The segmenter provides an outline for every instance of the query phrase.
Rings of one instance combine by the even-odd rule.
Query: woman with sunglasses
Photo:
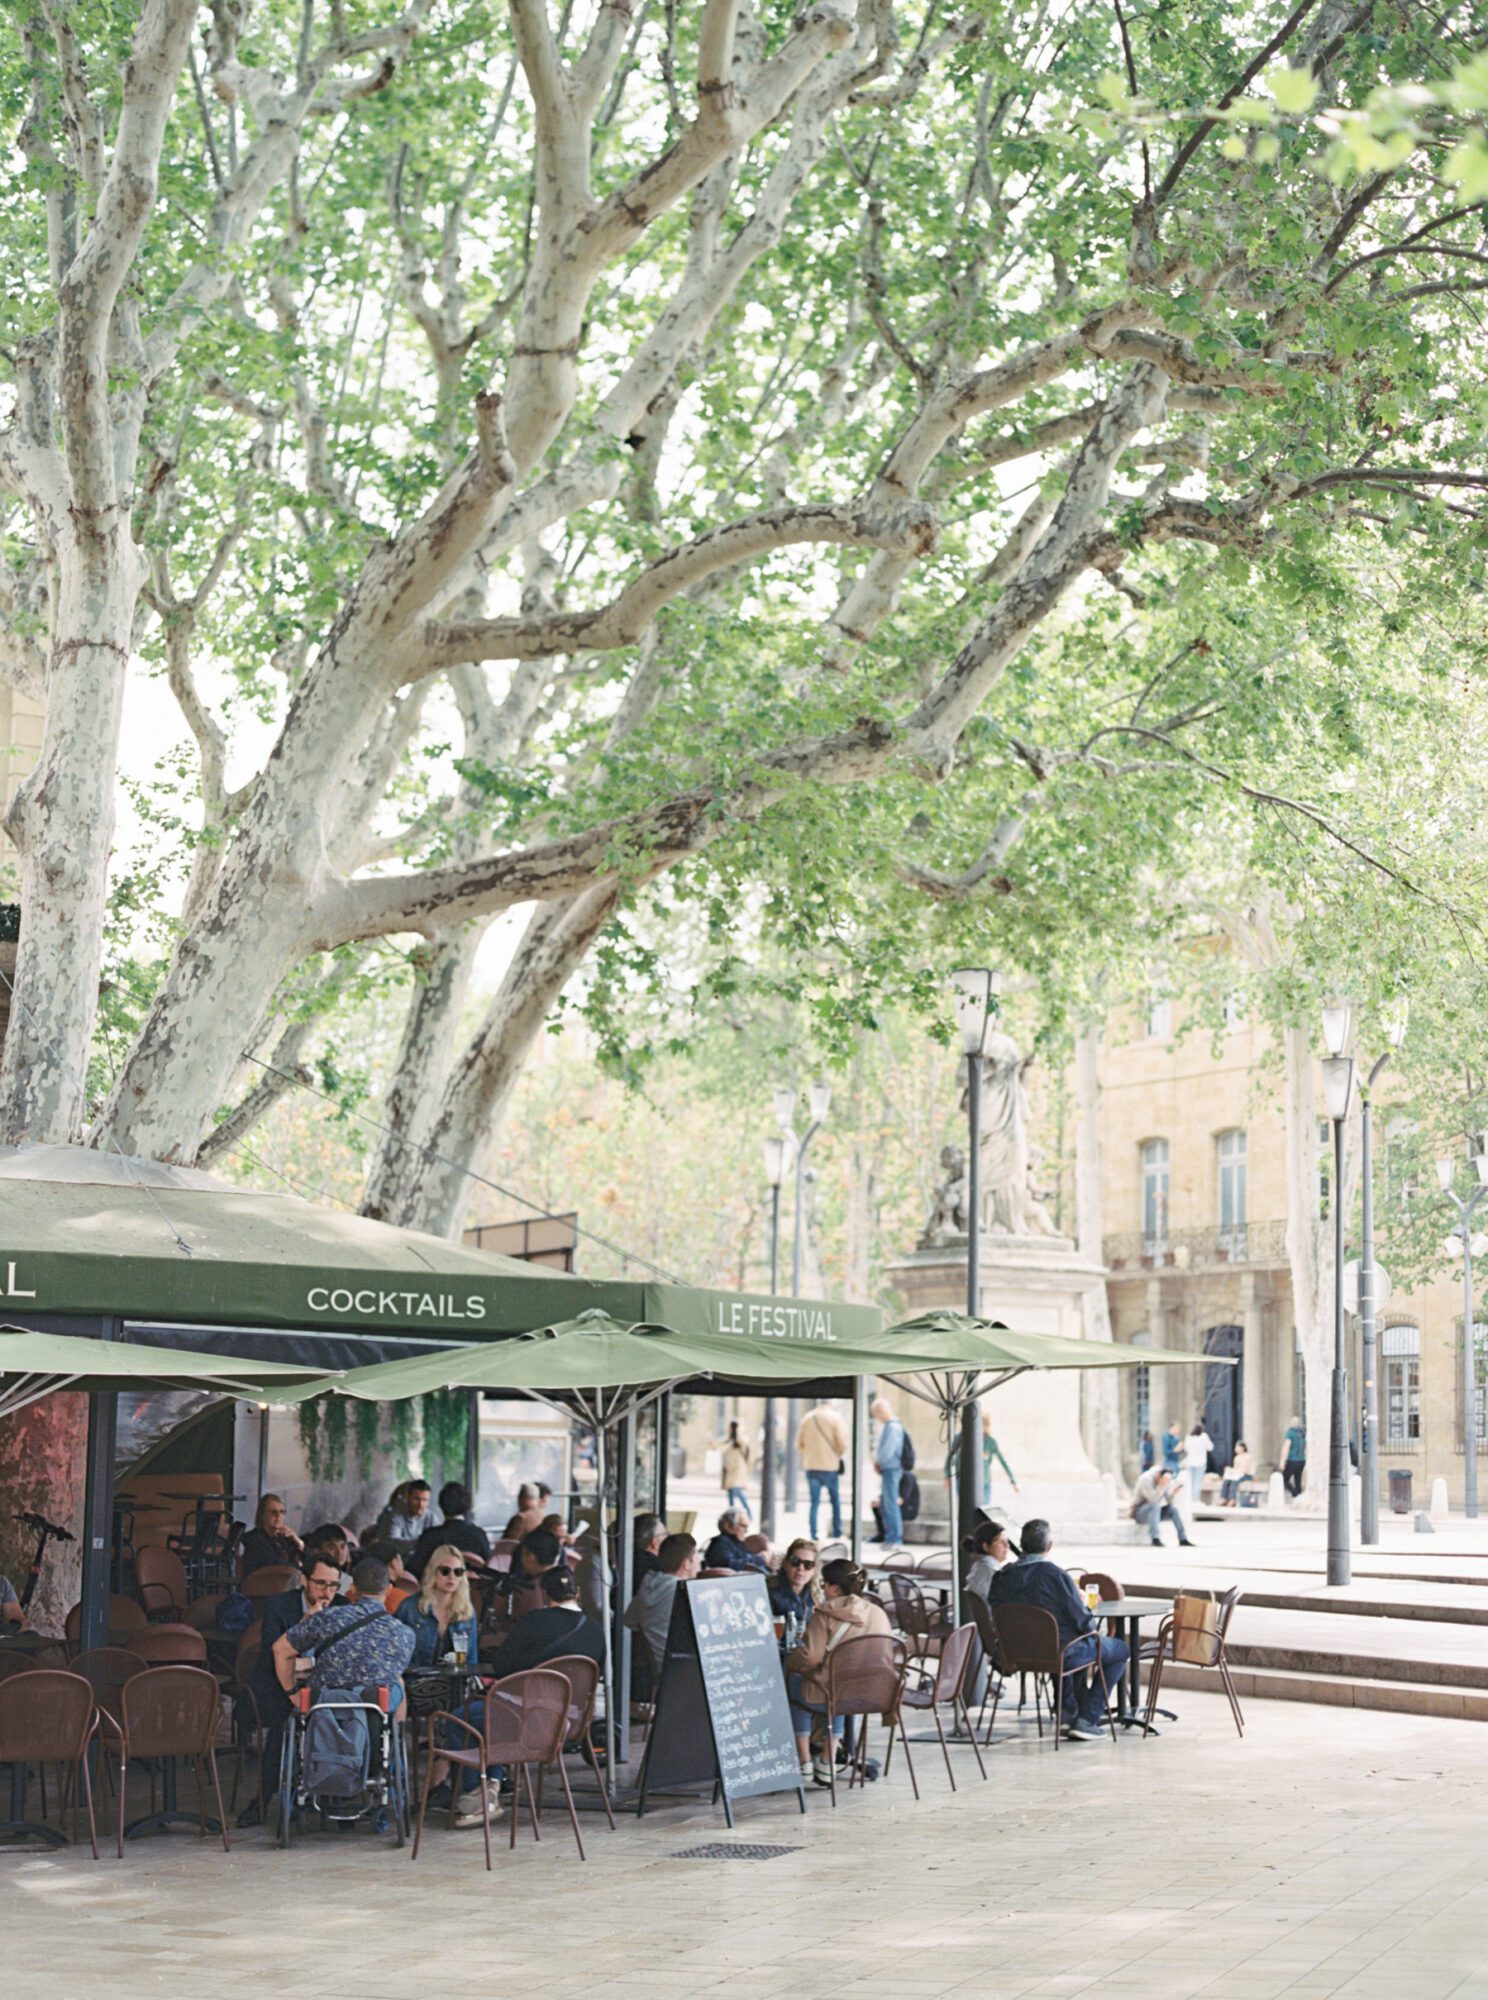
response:
[[[399,1605],[394,1615],[415,1633],[415,1649],[410,1665],[424,1668],[442,1664],[452,1652],[458,1664],[473,1665],[477,1659],[477,1623],[468,1582],[465,1551],[446,1543],[435,1549],[424,1569],[419,1588]],[[448,1763],[436,1757],[431,1777],[429,1804],[433,1809],[449,1807]],[[473,1810],[458,1810],[455,1824],[459,1827],[482,1824],[475,1773],[462,1773],[462,1789],[475,1797]],[[489,1775],[498,1781],[491,1794],[491,1818],[498,1812],[500,1767],[492,1766]],[[465,1708],[465,1719],[480,1726],[484,1705],[474,1701]]]
[[[774,1617],[798,1634],[804,1634],[805,1627],[820,1600],[820,1591],[817,1582],[818,1549],[815,1543],[806,1538],[796,1538],[788,1546],[777,1573],[767,1581],[768,1596]]]

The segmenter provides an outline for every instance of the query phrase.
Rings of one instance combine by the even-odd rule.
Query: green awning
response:
[[[0,1327],[0,1419],[58,1390],[105,1391],[128,1387],[216,1389],[247,1398],[279,1397],[307,1378],[310,1372],[304,1365],[254,1360],[216,1353],[202,1353]]]

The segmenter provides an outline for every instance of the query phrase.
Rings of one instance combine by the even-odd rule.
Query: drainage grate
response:
[[[724,1860],[733,1859],[753,1861],[763,1861],[781,1857],[801,1851],[797,1846],[715,1842],[675,1852],[670,1858]]]

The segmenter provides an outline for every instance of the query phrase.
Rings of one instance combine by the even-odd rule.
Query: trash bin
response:
[[[1412,1469],[1390,1469],[1388,1475],[1390,1508],[1395,1515],[1408,1515],[1412,1509]]]

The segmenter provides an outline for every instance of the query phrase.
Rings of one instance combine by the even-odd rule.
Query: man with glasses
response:
[[[294,1625],[338,1602],[342,1575],[335,1556],[310,1547],[302,1556],[303,1580],[299,1587],[263,1600],[260,1650],[244,1685],[251,1700],[243,1704],[243,1719],[264,1729],[259,1795],[239,1816],[239,1827],[259,1825],[262,1809],[278,1786],[284,1729],[290,1713],[289,1697],[274,1668],[275,1643]]]

